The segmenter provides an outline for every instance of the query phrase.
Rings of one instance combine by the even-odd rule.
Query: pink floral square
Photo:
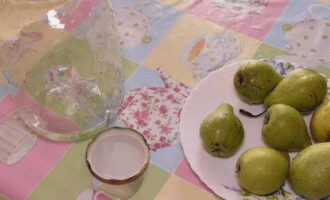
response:
[[[152,150],[156,150],[162,148],[170,146],[177,138],[179,131],[180,114],[184,103],[190,92],[190,88],[176,81],[170,77],[165,75],[163,72],[158,69],[157,71],[164,82],[166,88],[139,88],[129,92],[125,97],[119,113],[119,118],[124,122],[127,127],[133,128],[143,134]]]

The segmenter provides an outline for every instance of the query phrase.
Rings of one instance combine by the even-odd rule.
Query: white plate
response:
[[[264,116],[256,118],[249,118],[240,114],[238,110],[242,108],[257,114],[265,108],[261,105],[250,105],[240,100],[234,88],[233,81],[234,74],[242,64],[242,62],[237,62],[228,65],[212,73],[195,87],[185,104],[181,116],[180,129],[181,141],[185,155],[193,170],[208,187],[221,197],[227,200],[237,200],[268,199],[264,196],[254,196],[256,195],[243,196],[241,189],[238,184],[236,179],[235,168],[236,161],[242,152],[254,146],[265,146],[262,140],[261,131]],[[235,114],[239,117],[243,124],[245,131],[245,137],[242,146],[236,154],[228,158],[215,158],[208,154],[203,148],[199,134],[199,128],[202,120],[220,104],[225,102],[229,103],[233,106]],[[300,67],[294,64],[289,65],[283,61],[275,60],[267,60],[280,74],[286,74],[287,72]],[[287,193],[285,198],[280,191],[268,196],[276,196],[278,200],[285,199],[299,200],[303,199],[295,194],[290,188],[288,183],[286,182],[283,188]],[[309,126],[311,115],[305,116],[306,124]],[[296,154],[291,153],[291,157]]]

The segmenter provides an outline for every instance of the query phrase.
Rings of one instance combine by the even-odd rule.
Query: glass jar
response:
[[[79,141],[90,137],[106,127],[115,117],[122,98],[122,87],[121,60],[119,43],[113,11],[108,0],[1,0],[0,16],[3,20],[0,35],[0,66],[7,81],[14,86],[16,90],[13,96],[20,112],[20,116],[26,124],[38,134],[47,138],[58,141]]]

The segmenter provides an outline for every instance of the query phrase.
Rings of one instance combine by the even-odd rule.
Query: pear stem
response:
[[[239,112],[243,115],[254,118],[258,117],[264,114],[267,110],[268,109],[266,109],[260,113],[258,114],[253,114],[250,112],[243,109],[239,109]]]

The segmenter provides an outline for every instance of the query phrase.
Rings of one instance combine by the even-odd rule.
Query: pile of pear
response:
[[[288,178],[291,187],[297,194],[309,199],[320,199],[330,195],[330,101],[326,101],[327,89],[326,79],[315,70],[307,68],[296,69],[283,76],[277,73],[272,66],[262,60],[252,60],[243,64],[234,75],[234,87],[241,100],[250,104],[265,104],[265,113],[261,133],[265,146],[261,147],[252,147],[241,154],[236,163],[236,174],[239,185],[248,192],[259,195],[268,195],[278,190]],[[233,107],[227,103],[222,103],[203,120],[199,131],[204,149],[213,156],[224,159],[235,154],[241,146],[245,136],[243,124],[233,111]],[[303,115],[313,112],[310,124],[310,136]],[[299,152],[290,162],[289,152]],[[242,114],[249,113],[245,110]]]

